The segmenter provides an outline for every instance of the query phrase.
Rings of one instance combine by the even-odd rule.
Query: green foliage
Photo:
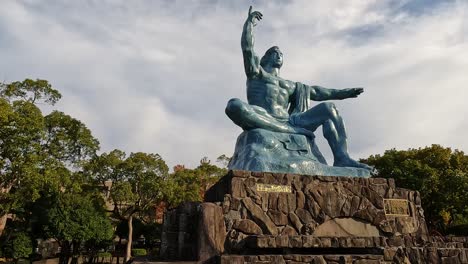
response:
[[[166,201],[170,207],[175,207],[181,203],[185,201],[201,201],[201,180],[200,175],[197,170],[185,169],[175,171],[167,182],[167,190],[171,190],[166,194]]]
[[[151,222],[153,223],[148,223],[144,225],[143,229],[143,233],[145,238],[145,244],[149,247],[155,247],[158,242],[160,242],[162,231],[162,224]]]
[[[60,241],[82,241],[93,240],[97,242],[103,241],[111,239],[113,235],[113,231],[110,220],[107,216],[102,206],[102,203],[99,203],[99,197],[83,193],[61,192],[46,198],[52,199],[50,209],[46,211],[46,217],[47,221],[43,228],[47,231],[48,237],[54,238]]]
[[[433,145],[430,147],[400,151],[394,149],[386,151],[383,155],[370,156],[365,162],[376,167],[379,172],[379,177],[391,178],[395,179],[397,186],[410,189],[417,190],[420,192],[427,222],[429,226],[443,232],[449,227],[464,223],[468,220],[468,191],[468,157],[461,151],[453,150],[437,145]]]
[[[112,185],[109,196],[115,206],[114,214],[119,218],[126,219],[136,213],[150,209],[158,202],[162,201],[164,197],[165,185],[164,181],[168,175],[168,168],[165,162],[158,154],[139,153],[132,153],[126,158],[125,153],[119,150],[115,150],[108,153],[104,153],[91,159],[85,167],[84,173],[98,182],[103,183],[108,180],[112,180]]]
[[[217,162],[223,165],[223,167],[227,167],[230,161],[231,161],[231,157],[229,157],[224,154],[223,154],[219,156],[218,155]]]
[[[38,79],[36,80],[26,79],[21,82],[18,81],[7,84],[3,83],[0,83],[0,96],[9,100],[14,99],[19,99],[23,101],[28,101],[34,104],[38,100],[42,100],[49,104],[55,104],[61,98],[61,94],[57,90],[53,89],[51,85],[46,80],[42,80]]]
[[[111,191],[111,197],[115,205],[119,205],[117,209],[121,216],[127,217],[137,212],[153,208],[156,203],[164,199],[164,179],[166,179],[168,174],[168,168],[166,164],[158,154],[150,154],[139,152],[137,153],[132,153],[121,163],[115,169],[113,185]]]
[[[40,172],[37,164],[42,160],[41,149],[41,141],[43,134],[44,119],[39,109],[31,103],[22,101],[16,101],[11,104],[0,97],[0,187],[8,191],[0,193],[0,215],[7,213],[13,208],[20,206],[23,197],[27,199],[35,199],[39,196],[36,190],[40,184]],[[18,188],[18,182],[22,182],[22,189]]]
[[[81,165],[81,162],[88,160],[96,155],[96,152],[99,148],[99,141],[93,137],[91,131],[80,121],[70,116],[58,111],[54,111],[43,118],[45,121],[45,139],[44,147],[47,151],[49,155],[60,161],[77,166],[77,165]]]
[[[116,149],[108,153],[102,153],[101,155],[93,157],[88,163],[84,165],[85,174],[89,175],[92,179],[96,180],[98,184],[103,184],[107,181],[118,181],[118,177],[117,168],[121,166],[125,159],[126,154],[122,151]]]
[[[168,176],[168,167],[162,158],[157,154],[141,153],[143,152],[131,153],[126,159],[124,151],[115,150],[109,153],[105,153],[92,159],[85,168],[84,173],[97,181],[102,183],[108,180],[112,180],[112,184],[109,197],[114,206],[113,215],[115,218],[127,221],[127,226],[131,226],[132,228],[128,228],[128,238],[126,260],[129,260],[131,253],[131,246],[133,238],[133,221],[134,216],[144,214],[153,210],[158,203],[164,200],[167,189],[166,180]]]
[[[97,255],[98,258],[111,258],[112,256],[113,255],[109,252],[98,252]]]
[[[132,249],[132,255],[135,256],[146,256],[147,254],[147,253],[146,249],[142,248],[134,248],[136,249]]]
[[[210,163],[209,159],[205,157],[200,160],[200,165],[194,169],[187,169],[183,166],[178,166],[167,182],[166,202],[170,208],[178,206],[180,203],[188,201],[202,201],[204,192],[213,184],[219,180],[223,176],[227,173],[227,169],[219,167]]]
[[[226,169],[211,164],[207,158],[202,159],[198,168],[175,171],[171,176],[165,162],[159,155],[139,152],[127,155],[122,151],[116,150],[98,155],[99,142],[82,122],[60,111],[53,111],[45,116],[38,107],[38,103],[55,104],[62,96],[47,81],[27,79],[21,82],[0,83],[0,216],[11,213],[16,216],[13,224],[10,220],[6,229],[8,239],[0,242],[0,246],[9,245],[11,255],[15,254],[19,258],[32,254],[32,241],[37,238],[56,238],[62,245],[63,252],[70,254],[70,245],[79,245],[82,241],[90,253],[106,247],[114,235],[109,216],[104,209],[103,193],[97,192],[99,188],[104,191],[103,184],[110,180],[112,184],[105,197],[115,206],[112,217],[119,220],[125,220],[125,226],[128,237],[128,223],[132,223],[133,236],[138,237],[144,233],[148,243],[153,243],[160,238],[161,226],[149,223],[149,216],[161,202],[173,207],[184,201],[200,201],[206,189],[226,173]],[[229,159],[224,155],[217,160],[225,163]]]
[[[55,110],[44,117],[40,109],[34,104],[38,99],[53,104],[62,96],[47,81],[26,79],[26,81],[0,85],[0,187],[4,191],[0,192],[0,215],[20,211],[24,208],[26,204],[39,198],[42,190],[57,190],[75,181],[74,174],[71,169],[76,170],[87,160],[94,156],[99,147],[99,143],[92,135],[89,129],[78,120]]]
[[[6,258],[7,257],[9,257],[15,259],[26,258],[33,253],[33,244],[31,238],[27,233],[23,232],[16,232],[18,233],[14,234],[13,238],[8,241],[4,248]]]

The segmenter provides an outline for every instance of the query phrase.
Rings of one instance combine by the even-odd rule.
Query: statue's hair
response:
[[[270,48],[265,52],[265,54],[263,56],[260,61],[260,64],[263,68],[266,65],[272,53],[279,50],[279,48],[278,46],[274,46]]]

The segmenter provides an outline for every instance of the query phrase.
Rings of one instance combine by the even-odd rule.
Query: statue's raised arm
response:
[[[247,19],[244,24],[241,40],[241,44],[243,55],[245,72],[248,78],[252,78],[259,73],[259,59],[255,54],[253,48],[254,44],[253,27],[256,26],[257,21],[261,20],[263,16],[260,12],[256,11],[252,11],[252,6],[250,6]]]

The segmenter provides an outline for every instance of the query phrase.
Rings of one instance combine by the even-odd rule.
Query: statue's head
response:
[[[260,64],[263,68],[264,67],[268,65],[272,66],[274,68],[281,68],[281,67],[283,63],[283,55],[279,48],[280,47],[274,46],[267,50],[262,58],[261,57]]]

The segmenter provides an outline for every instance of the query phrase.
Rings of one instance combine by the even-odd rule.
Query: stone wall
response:
[[[167,214],[164,220],[162,253],[169,259],[178,251],[180,260],[198,260],[202,262],[223,263],[467,263],[468,247],[468,238],[437,238],[428,236],[419,193],[409,190],[396,187],[392,179],[319,176],[249,172],[245,171],[231,171],[206,193],[204,203],[185,205]]]
[[[402,236],[409,240],[419,240],[423,241],[427,239],[427,231],[419,193],[396,187],[393,179],[372,178],[366,179],[362,178],[319,176],[309,176],[289,174],[262,173],[242,171],[231,171],[224,179],[210,189],[206,196],[206,201],[220,203],[224,212],[229,237],[240,236],[242,241],[245,235],[284,235],[288,236],[303,235],[310,235],[320,237],[385,237]],[[407,211],[399,214],[393,214],[389,213],[390,202],[397,202],[407,207]]]
[[[163,259],[192,260],[196,260],[198,257],[198,247],[197,238],[199,234],[198,230],[199,212],[199,203],[188,202],[183,204],[177,208],[169,211],[164,215],[161,242],[160,254]]]

